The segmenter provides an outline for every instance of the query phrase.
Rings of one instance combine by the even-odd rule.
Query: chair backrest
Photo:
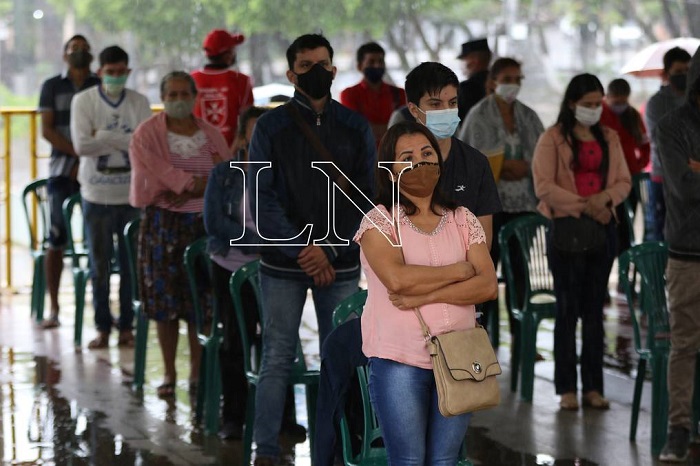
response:
[[[212,310],[210,330],[208,334],[204,332],[206,320],[202,306],[202,296],[208,295],[213,296],[214,290],[211,284],[211,259],[206,251],[207,237],[201,237],[186,247],[183,256],[184,263],[192,298],[192,304],[195,316],[195,321],[196,329],[199,339],[204,342],[209,338],[218,335],[218,325],[219,321],[218,304],[218,300],[214,297],[211,301]]]
[[[635,348],[638,352],[650,351],[656,348],[668,348],[669,344],[670,328],[666,294],[666,283],[665,270],[668,257],[668,248],[666,242],[648,242],[633,246],[621,254],[618,260],[619,264],[619,281],[626,294],[630,314],[633,324],[633,332]],[[640,329],[639,320],[642,315],[646,316],[647,322],[647,332],[646,341],[643,341]],[[633,289],[633,283],[639,283],[639,291]],[[636,281],[635,274],[640,278]]]
[[[131,285],[132,301],[139,301],[139,283],[137,273],[137,260],[138,256],[137,252],[138,244],[138,237],[140,225],[140,218],[135,218],[126,225],[124,229],[124,241],[128,263],[129,263],[129,271],[132,278]]]
[[[64,200],[62,207],[62,211],[64,219],[66,231],[66,246],[64,250],[64,255],[72,257],[71,258],[73,268],[81,267],[81,257],[84,258],[87,254],[87,247],[85,235],[85,231],[82,220],[82,199],[80,193],[75,193]],[[80,225],[81,234],[77,237],[75,232],[77,225]],[[81,216],[79,221],[76,220],[76,210],[79,210]],[[87,269],[87,263],[82,266]]]
[[[50,227],[50,217],[49,202],[47,186],[47,179],[37,179],[28,184],[24,189],[22,194],[23,208],[30,237],[30,247],[33,252],[39,252],[47,249]],[[36,205],[36,211],[33,209]]]
[[[369,374],[367,366],[358,366],[356,370],[358,378],[363,410],[364,422],[361,448],[358,455],[353,455],[350,428],[344,415],[341,419],[341,434],[345,464],[362,464],[364,460],[376,456],[384,448],[372,446],[382,435],[376,415],[371,405],[368,386],[368,380]],[[352,318],[357,318],[361,317],[367,297],[367,290],[359,290],[339,303],[333,313],[332,320],[334,329]]]
[[[522,310],[524,303],[533,302],[540,298],[551,299],[554,295],[553,277],[549,268],[546,239],[550,224],[548,219],[538,214],[534,214],[516,218],[504,225],[499,232],[498,236],[503,274],[506,279],[506,286],[512,290],[516,289],[516,274],[525,274],[525,287],[524,302],[518,302],[517,292],[508,293],[511,309]],[[514,270],[509,251],[509,244],[512,239],[516,239],[518,246],[518,250],[521,255],[526,266],[521,270]]]
[[[259,370],[262,352],[261,344],[250,339],[246,329],[249,328],[246,321],[246,314],[241,296],[241,288],[247,283],[252,287],[257,305],[257,320],[261,323],[262,311],[262,295],[259,282],[259,260],[254,260],[243,265],[233,273],[229,281],[230,296],[233,302],[239,333],[243,347],[245,372],[255,373]],[[298,339],[297,346],[297,355],[293,369],[291,374],[302,374],[308,372],[301,343]],[[264,328],[260,324],[260,341],[262,341]]]

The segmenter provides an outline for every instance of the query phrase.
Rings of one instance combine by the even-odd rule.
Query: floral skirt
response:
[[[174,212],[153,206],[142,209],[140,225],[138,251],[138,266],[139,292],[144,312],[149,318],[159,321],[182,319],[194,323],[195,319],[191,293],[183,258],[184,249],[194,241],[205,235],[202,215],[198,213],[186,213]],[[200,296],[200,305],[206,314],[211,308],[209,291]]]

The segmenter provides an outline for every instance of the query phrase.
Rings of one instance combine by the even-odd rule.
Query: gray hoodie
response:
[[[669,244],[669,256],[678,259],[700,261],[700,173],[691,170],[689,160],[700,162],[700,48],[691,59],[687,82],[686,102],[680,107],[666,114],[657,125],[656,133],[659,155],[664,175],[664,194],[667,210],[665,228],[665,237]]]

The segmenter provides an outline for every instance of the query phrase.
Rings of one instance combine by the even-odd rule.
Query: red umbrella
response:
[[[630,74],[639,77],[658,77],[663,70],[663,57],[666,52],[672,48],[679,47],[686,50],[692,56],[700,46],[700,39],[687,37],[682,37],[658,42],[650,45],[634,55],[621,69],[621,74]]]

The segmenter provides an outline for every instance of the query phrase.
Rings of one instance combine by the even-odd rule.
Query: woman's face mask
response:
[[[421,162],[416,164],[410,169],[403,171],[399,179],[399,190],[414,197],[428,197],[432,194],[439,180],[440,174],[439,163]]]
[[[602,112],[602,105],[595,108],[584,107],[578,104],[575,108],[575,118],[581,125],[586,126],[592,126],[598,123],[600,119]]]

